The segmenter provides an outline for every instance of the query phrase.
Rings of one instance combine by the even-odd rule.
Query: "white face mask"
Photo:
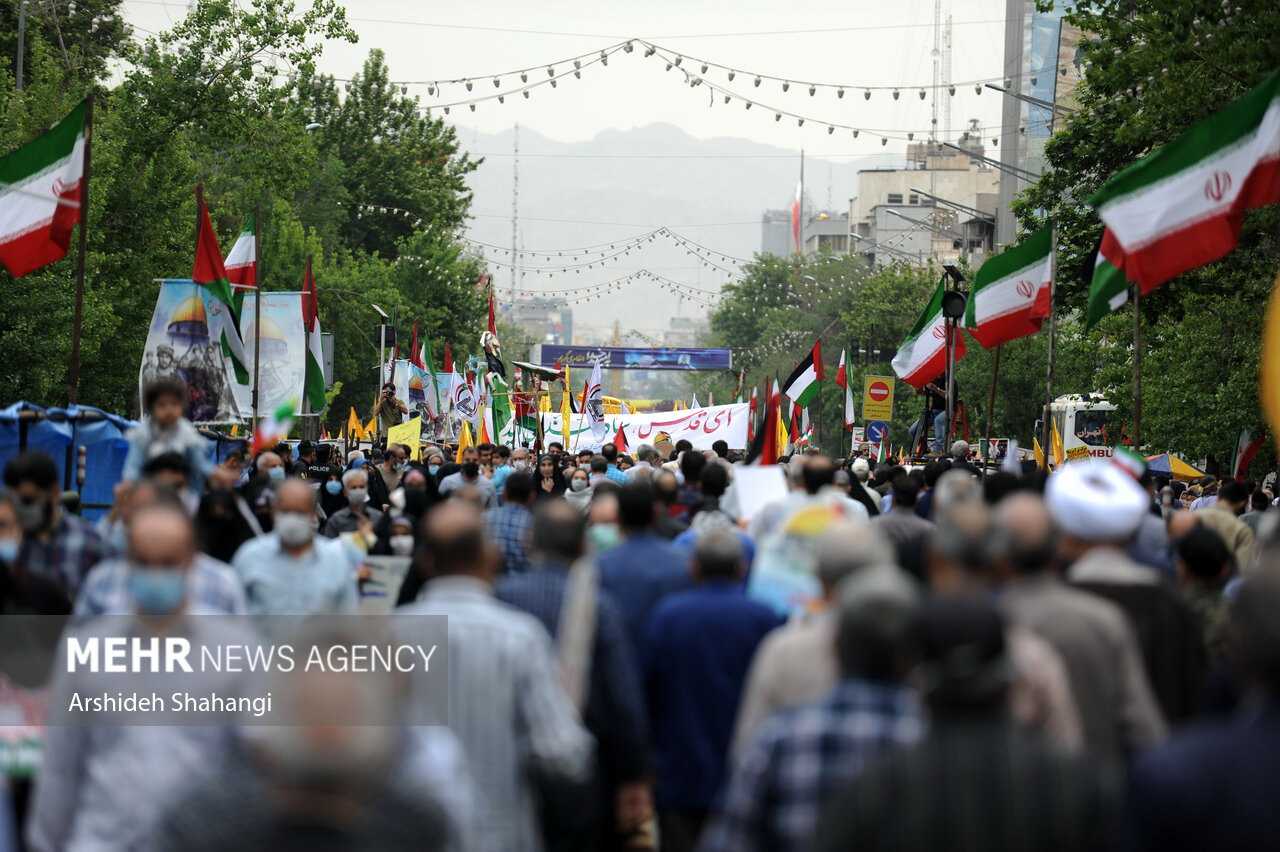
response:
[[[589,484],[587,480],[581,479],[575,479],[571,481],[570,488],[575,492],[580,492],[585,490]]]
[[[359,506],[364,504],[368,498],[368,488],[349,488],[347,490],[347,496],[349,504],[353,506]]]
[[[402,556],[411,555],[414,547],[414,539],[413,535],[392,535],[389,539],[390,548],[393,554]]]
[[[527,472],[529,468],[529,462],[525,459],[520,459],[513,462],[513,467],[516,472]]]
[[[288,547],[297,547],[310,540],[314,534],[313,515],[296,512],[277,512],[275,519],[274,528],[283,544]]]

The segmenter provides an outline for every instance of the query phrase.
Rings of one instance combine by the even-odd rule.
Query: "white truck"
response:
[[[1111,413],[1115,411],[1115,406],[1107,402],[1101,394],[1078,395],[1078,394],[1060,396],[1050,404],[1050,412],[1062,437],[1064,451],[1068,460],[1086,457],[1109,458],[1114,455],[1115,447],[1127,441],[1127,430],[1112,420]]]

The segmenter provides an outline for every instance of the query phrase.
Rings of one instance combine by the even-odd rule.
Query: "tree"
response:
[[[1102,224],[1094,211],[1082,203],[1111,176],[1241,96],[1280,64],[1280,43],[1256,34],[1280,31],[1280,5],[1262,0],[1225,3],[1191,0],[1144,4],[1093,1],[1074,4],[1067,18],[1089,35],[1080,47],[1081,84],[1074,90],[1079,109],[1045,145],[1046,172],[1017,202],[1016,211],[1027,228],[1037,227],[1048,214],[1057,215],[1059,227],[1059,311],[1065,318],[1083,310]],[[1228,457],[1241,427],[1262,428],[1256,372],[1262,316],[1280,252],[1280,213],[1273,207],[1248,214],[1238,249],[1222,260],[1178,277],[1143,299],[1143,439],[1148,451],[1175,450],[1194,457]],[[1131,308],[1125,308],[1083,338],[1097,350],[1096,374],[1122,422],[1131,416],[1133,364]],[[1192,416],[1211,402],[1207,416]]]
[[[382,50],[371,50],[361,72],[343,87],[346,97],[340,97],[334,78],[316,78],[300,86],[297,97],[317,125],[314,137],[320,160],[317,168],[325,179],[342,187],[347,201],[338,228],[340,240],[354,250],[395,258],[398,242],[426,229],[440,238],[453,235],[464,223],[472,197],[464,179],[480,164],[459,150],[455,130],[421,108],[417,98],[409,98],[391,83]],[[325,220],[334,214],[333,208],[307,204],[303,210],[304,222],[315,216]]]

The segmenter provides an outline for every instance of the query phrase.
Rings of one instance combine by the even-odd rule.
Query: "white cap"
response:
[[[1148,508],[1148,496],[1132,477],[1108,460],[1096,459],[1076,462],[1064,466],[1048,478],[1045,494],[1046,504],[1053,518],[1065,533],[1077,539],[1094,542],[1110,542],[1130,539],[1137,531]]]
[[[870,468],[869,463],[863,458],[859,458],[854,460],[851,467],[852,471],[856,473],[859,472],[869,472]]]

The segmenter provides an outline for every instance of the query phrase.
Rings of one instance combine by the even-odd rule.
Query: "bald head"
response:
[[[290,512],[308,515],[313,514],[316,498],[316,493],[305,481],[298,478],[290,478],[283,481],[276,490],[276,502],[275,506],[277,513]]]
[[[1015,575],[1033,575],[1053,568],[1058,541],[1058,531],[1041,496],[1028,493],[1016,493],[1002,500],[995,511],[994,519],[1005,551],[1004,556]]]
[[[995,564],[998,553],[997,538],[993,533],[990,514],[983,503],[967,501],[956,505],[938,521],[930,539],[929,584],[938,592],[972,591],[989,583],[993,578]]]
[[[1197,525],[1198,521],[1194,513],[1187,511],[1179,511],[1173,513],[1169,519],[1168,524],[1168,534],[1171,539],[1180,539],[1188,533]]]
[[[488,578],[490,570],[490,560],[485,548],[480,515],[470,505],[450,500],[440,505],[428,514],[426,528],[427,552],[432,573],[436,576],[455,575],[477,575]]]
[[[885,537],[871,524],[863,522],[842,522],[835,525],[822,535],[818,542],[816,550],[818,575],[828,598],[842,580],[868,566],[893,564],[895,560],[894,549]]]
[[[616,496],[612,494],[601,494],[591,501],[588,514],[588,521],[590,525],[605,524],[618,524],[620,520],[620,513],[619,502]]]
[[[130,521],[130,558],[133,564],[141,567],[186,568],[191,562],[195,553],[195,537],[193,524],[185,512],[179,507],[167,502],[159,502],[136,509]]]

